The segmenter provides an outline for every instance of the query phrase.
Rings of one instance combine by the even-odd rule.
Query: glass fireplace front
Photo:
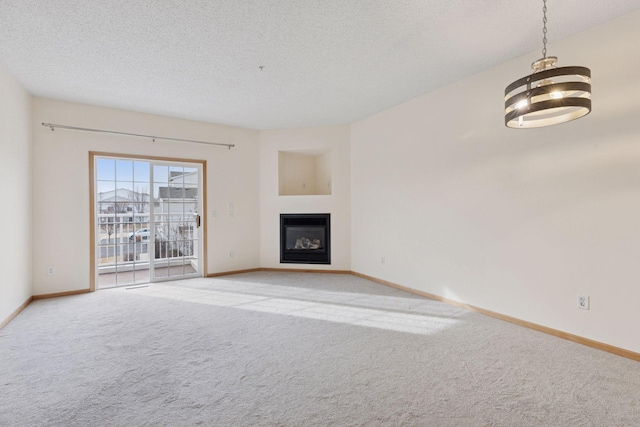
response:
[[[280,214],[280,230],[281,234],[280,243],[280,263],[289,263],[330,264],[330,214]]]

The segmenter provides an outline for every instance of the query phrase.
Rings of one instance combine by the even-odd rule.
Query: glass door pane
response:
[[[197,221],[200,210],[200,168],[188,165],[164,164],[153,164],[153,191],[154,247],[155,251],[153,273],[155,279],[174,279],[186,277],[200,276],[199,245],[199,234],[200,230]]]
[[[156,280],[201,276],[199,256],[200,230],[196,222],[200,208],[200,195],[201,169],[199,165],[149,161],[132,159],[95,157],[95,201],[96,205],[95,230],[97,288],[103,288],[144,283]]]

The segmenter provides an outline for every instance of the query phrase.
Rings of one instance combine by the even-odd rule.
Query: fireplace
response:
[[[319,264],[330,264],[330,214],[280,214],[280,263],[286,263]]]

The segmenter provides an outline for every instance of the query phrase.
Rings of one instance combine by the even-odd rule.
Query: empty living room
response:
[[[606,4],[573,0],[460,1],[204,0],[174,1],[0,0],[0,170],[2,174],[0,269],[0,426],[640,426],[640,183],[640,0],[613,0]]]

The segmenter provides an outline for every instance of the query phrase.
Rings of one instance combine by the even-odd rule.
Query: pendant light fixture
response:
[[[542,53],[543,57],[532,63],[533,74],[519,79],[509,85],[505,90],[505,126],[513,128],[532,128],[552,125],[570,121],[584,116],[591,111],[591,81],[589,68],[577,66],[565,67],[556,67],[557,57],[547,55],[546,0],[543,0],[543,46]]]

